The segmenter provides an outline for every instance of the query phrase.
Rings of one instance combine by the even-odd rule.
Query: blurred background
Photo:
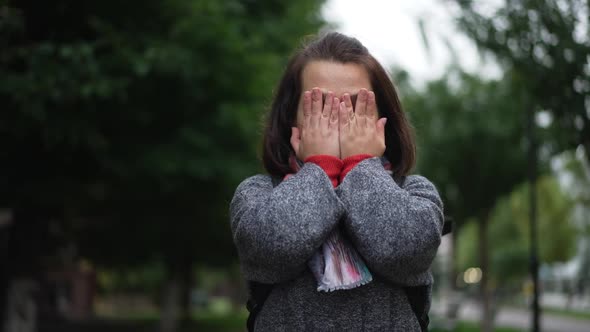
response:
[[[57,331],[245,331],[247,296],[229,229],[228,204],[239,181],[262,170],[259,159],[261,125],[281,71],[303,36],[326,30],[337,30],[359,38],[389,70],[417,133],[419,159],[416,171],[437,184],[454,232],[445,236],[433,266],[436,281],[431,312],[432,331],[535,331],[534,308],[538,306],[542,331],[590,331],[590,14],[588,0],[515,0],[473,1],[449,0],[392,1],[166,0],[121,1],[59,0],[52,1],[0,0],[0,330],[8,332]]]

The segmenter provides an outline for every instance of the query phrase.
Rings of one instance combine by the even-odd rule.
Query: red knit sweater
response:
[[[342,182],[345,177],[357,164],[366,159],[373,157],[368,154],[360,154],[358,155],[351,156],[342,160],[334,156],[326,155],[317,155],[311,156],[305,159],[304,162],[311,162],[321,167],[330,179],[334,187],[336,187]]]

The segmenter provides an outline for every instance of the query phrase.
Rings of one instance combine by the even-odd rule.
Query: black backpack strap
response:
[[[264,303],[269,296],[272,290],[274,285],[261,283],[251,281],[248,282],[249,294],[249,298],[246,305],[247,309],[249,312],[249,316],[247,320],[247,332],[254,332],[255,321],[262,308]]]
[[[417,286],[413,287],[403,287],[411,307],[419,323],[422,332],[428,331],[428,326],[430,321],[428,315],[429,309],[427,305],[429,297],[429,286]]]
[[[453,226],[453,224],[452,217],[448,216],[445,216],[444,221],[442,232],[442,234],[443,236],[452,232]]]

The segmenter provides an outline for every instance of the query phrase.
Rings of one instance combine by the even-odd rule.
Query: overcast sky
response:
[[[494,65],[490,64],[483,65],[473,43],[456,29],[453,20],[459,9],[448,1],[434,0],[328,0],[322,11],[327,21],[338,25],[336,30],[359,39],[379,61],[389,69],[395,66],[403,68],[410,73],[414,83],[420,84],[427,80],[439,77],[450,63],[452,58],[445,41],[449,42],[460,56],[460,63],[467,71],[476,72],[489,77],[497,76],[499,71]],[[418,23],[422,18],[429,43],[429,52],[425,47]]]

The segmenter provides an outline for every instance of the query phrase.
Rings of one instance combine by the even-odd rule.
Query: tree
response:
[[[498,288],[504,287],[513,289],[517,289],[528,274],[529,221],[528,196],[529,185],[525,183],[516,187],[514,191],[498,200],[496,205],[491,213],[490,236],[494,241],[490,249],[490,271],[492,283],[496,284]],[[576,251],[576,241],[578,230],[573,221],[572,214],[574,201],[562,189],[555,176],[545,175],[538,180],[539,203],[539,229],[540,259],[543,263],[548,264],[568,261]],[[462,250],[462,267],[467,268],[477,260],[472,250]]]
[[[590,116],[588,116],[589,101],[587,96],[590,91],[590,68],[587,63],[590,52],[590,28],[587,24],[590,6],[587,0],[506,0],[503,5],[495,9],[480,2],[465,0],[456,0],[462,10],[457,18],[459,27],[479,46],[483,53],[493,55],[510,75],[523,81],[523,92],[530,98],[531,106],[537,111],[545,110],[550,112],[553,116],[550,133],[541,139],[545,149],[550,149],[553,153],[574,149],[579,145],[583,146],[590,161]]]
[[[557,159],[560,165],[560,169],[565,175],[565,184],[569,189],[569,193],[575,204],[572,213],[577,227],[582,238],[579,251],[581,262],[577,278],[576,293],[581,294],[587,293],[590,276],[590,243],[588,239],[590,234],[590,223],[587,217],[590,213],[590,167],[587,158],[583,149],[580,147],[574,151],[567,151],[561,154]]]
[[[10,241],[15,246],[28,240],[16,234],[49,234],[49,220],[53,220],[63,236],[61,242],[76,243],[80,254],[99,264],[110,265],[139,264],[149,259],[159,258],[163,260],[172,284],[188,284],[192,264],[196,262],[222,264],[235,258],[226,216],[227,204],[238,181],[257,170],[256,151],[260,116],[272,94],[272,88],[292,48],[303,35],[315,32],[322,24],[317,1],[180,1],[82,1],[62,0],[45,3],[23,0],[0,4],[0,98],[3,110],[0,114],[0,164],[0,206],[12,209],[20,231],[14,231]],[[11,261],[5,272],[40,268],[39,258],[46,249],[23,248],[19,261]]]
[[[529,274],[528,266],[529,256],[529,223],[528,194],[529,187],[526,183],[519,186],[510,194],[500,199],[492,211],[490,227],[490,237],[495,240],[490,248],[490,263],[489,274],[495,301],[499,306],[504,299],[513,300],[513,296],[523,289],[523,282]],[[570,260],[576,252],[578,241],[579,228],[575,225],[572,214],[574,202],[567,192],[563,191],[555,176],[545,175],[538,180],[539,205],[539,217],[538,221],[539,237],[539,259],[544,264],[553,264]],[[460,233],[460,266],[464,269],[472,266],[477,260],[476,254],[472,249],[475,245],[471,242],[475,240],[473,227],[467,227]]]
[[[525,101],[519,95],[519,87],[511,80],[486,81],[455,68],[450,70],[443,78],[428,83],[423,91],[412,90],[407,88],[402,93],[404,104],[409,113],[416,128],[418,143],[418,170],[433,181],[439,190],[445,203],[445,213],[453,218],[456,233],[462,224],[471,218],[477,220],[479,233],[478,238],[479,265],[483,272],[481,283],[481,294],[484,310],[484,325],[491,326],[492,320],[490,307],[488,233],[491,213],[499,197],[511,192],[513,188],[525,179],[526,160],[524,151],[523,130],[524,122],[523,114]]]
[[[550,131],[540,138],[541,149],[551,154],[574,149],[580,144],[586,151],[586,156],[590,156],[590,118],[588,114],[588,93],[590,89],[590,72],[587,59],[590,54],[590,29],[587,23],[590,6],[586,0],[507,0],[500,6],[495,8],[486,3],[467,0],[455,0],[461,10],[457,20],[459,26],[478,46],[484,54],[492,54],[511,76],[522,82],[523,92],[529,101],[528,109],[533,112],[545,111],[551,113],[553,118],[550,125]]]

